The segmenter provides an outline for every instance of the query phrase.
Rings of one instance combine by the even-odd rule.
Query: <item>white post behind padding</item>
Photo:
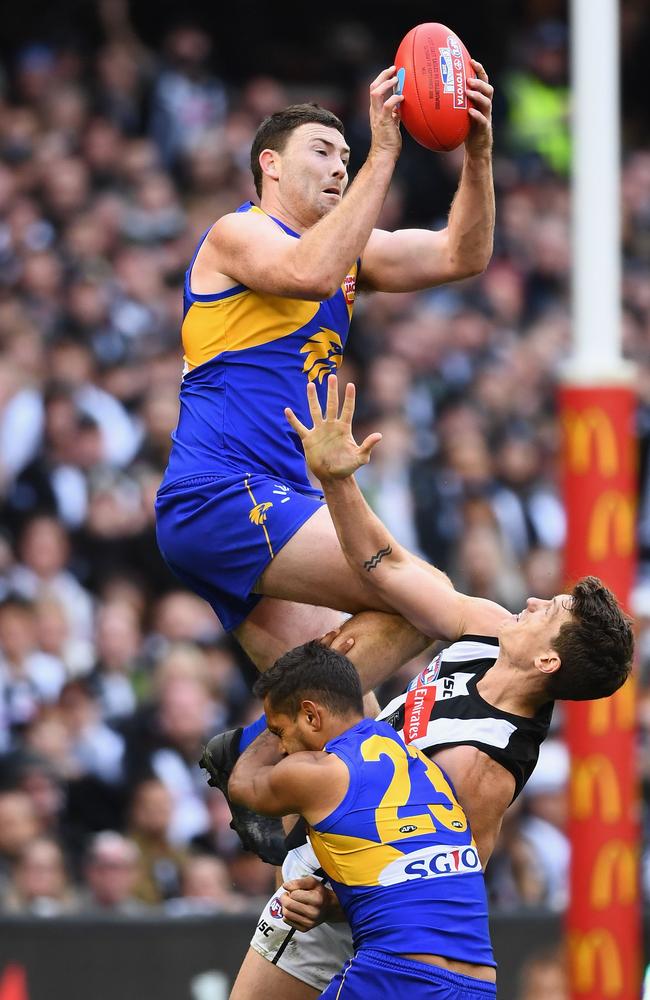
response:
[[[615,382],[629,379],[629,367],[622,361],[620,177],[620,105],[619,12],[617,0],[571,0],[572,233],[572,302],[574,345],[566,376],[573,383]]]

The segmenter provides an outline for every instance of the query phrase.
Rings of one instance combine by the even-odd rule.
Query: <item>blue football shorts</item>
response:
[[[332,980],[321,996],[325,1000],[390,1000],[399,996],[408,997],[408,1000],[494,1000],[496,996],[496,984],[448,971],[439,967],[407,959],[401,956],[371,949],[361,949]]]
[[[273,558],[296,532],[324,503],[321,495],[301,492],[280,479],[242,472],[232,475],[204,475],[177,482],[160,490],[155,503],[158,546],[167,564],[182,583],[210,603],[225,629],[229,631],[237,627],[250,613],[261,598],[252,592],[257,581]]]

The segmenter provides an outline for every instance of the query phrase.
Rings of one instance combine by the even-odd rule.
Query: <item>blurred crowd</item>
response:
[[[168,457],[182,364],[179,338],[182,276],[201,233],[218,217],[254,195],[248,164],[251,140],[262,116],[295,100],[324,97],[346,122],[357,168],[368,145],[366,85],[376,71],[367,48],[351,88],[319,92],[259,76],[236,88],[220,78],[206,30],[187,22],[169,28],[159,52],[145,46],[132,27],[124,3],[101,3],[103,42],[94,50],[34,41],[20,48],[0,76],[0,911],[48,915],[86,910],[140,913],[153,906],[175,914],[236,911],[273,890],[273,871],[239,848],[222,795],[208,789],[196,763],[206,737],[254,718],[258,709],[249,692],[253,669],[202,600],[180,589],[156,551],[152,501]],[[545,21],[528,33],[517,62],[495,74],[497,225],[494,258],[484,276],[424,293],[360,297],[342,375],[359,385],[359,429],[381,430],[384,439],[359,479],[369,501],[401,542],[447,571],[460,589],[519,610],[528,594],[546,598],[563,589],[561,556],[566,523],[558,488],[557,371],[569,352],[569,147],[565,28]],[[565,907],[567,886],[566,790],[568,766],[558,715],[534,777],[509,814],[487,876],[493,908]],[[638,363],[642,562],[634,609],[640,624],[641,680],[648,688],[650,661],[650,497],[646,482],[650,436],[650,150],[637,148],[626,153],[623,171],[625,353]],[[379,225],[441,227],[456,185],[463,152],[432,156],[407,139]],[[650,699],[642,702],[644,773],[650,774]],[[420,667],[413,663],[392,681],[385,696]]]

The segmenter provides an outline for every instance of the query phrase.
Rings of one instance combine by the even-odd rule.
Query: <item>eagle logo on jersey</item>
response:
[[[258,525],[262,525],[266,522],[268,510],[273,506],[273,502],[261,502],[254,506],[249,513],[249,518],[252,523]]]
[[[303,371],[308,377],[309,382],[317,381],[321,383],[325,375],[333,374],[343,361],[343,348],[341,338],[335,331],[327,328],[321,327],[317,333],[306,342],[299,352],[307,354],[303,367]]]

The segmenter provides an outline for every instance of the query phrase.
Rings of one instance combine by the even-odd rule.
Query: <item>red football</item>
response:
[[[401,42],[394,61],[405,99],[400,106],[400,114],[405,127],[412,137],[423,146],[434,151],[448,151],[456,148],[466,139],[471,122],[466,91],[466,80],[475,74],[470,62],[470,56],[462,42],[452,30],[440,23],[423,23],[411,29]]]

